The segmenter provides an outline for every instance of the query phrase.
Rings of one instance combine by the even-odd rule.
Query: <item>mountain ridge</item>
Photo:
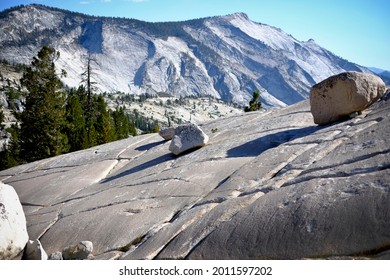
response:
[[[369,71],[365,68],[347,61],[322,48],[312,40],[302,42],[278,28],[266,24],[253,22],[245,13],[236,13],[224,16],[217,16],[178,22],[165,22],[155,23],[129,19],[91,16],[69,11],[35,4],[8,9],[0,13],[0,33],[1,51],[0,58],[20,63],[28,63],[42,45],[50,45],[60,51],[61,56],[58,62],[58,68],[67,70],[68,76],[63,81],[69,86],[79,86],[86,56],[91,53],[96,61],[94,65],[95,79],[101,91],[137,94],[145,93],[152,94],[165,93],[174,96],[210,96],[243,105],[247,103],[255,89],[261,92],[261,100],[266,107],[281,107],[292,104],[307,98],[312,85],[332,75],[348,70]]]

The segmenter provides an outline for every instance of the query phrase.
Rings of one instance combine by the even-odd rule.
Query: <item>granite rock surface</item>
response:
[[[210,137],[207,146],[176,157],[169,151],[170,141],[163,141],[158,134],[143,135],[1,171],[0,180],[14,187],[20,197],[26,216],[29,239],[39,239],[48,255],[86,239],[93,242],[94,259],[290,259],[313,258],[353,258],[357,257],[386,258],[390,242],[390,117],[389,102],[385,99],[377,102],[354,118],[324,126],[314,125],[308,100],[285,108],[244,114],[206,123],[199,127]]]

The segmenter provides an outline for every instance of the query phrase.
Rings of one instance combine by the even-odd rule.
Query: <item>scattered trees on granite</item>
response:
[[[0,148],[0,170],[24,163],[69,152],[76,151],[141,133],[159,132],[160,128],[160,122],[152,116],[145,116],[141,110],[126,110],[126,102],[137,102],[141,104],[155,96],[147,93],[136,96],[122,93],[104,93],[97,95],[94,78],[94,58],[89,54],[84,63],[84,67],[80,71],[83,83],[77,88],[68,88],[63,85],[60,78],[67,72],[56,73],[55,64],[61,53],[49,47],[43,47],[33,59],[30,65],[22,67],[23,76],[20,85],[16,82],[2,89],[7,98],[8,108],[13,111],[16,121],[14,125],[7,124],[7,135],[12,135],[7,144]],[[174,107],[183,105],[197,107],[195,100],[192,105],[188,98],[180,97],[176,98],[166,93],[158,93],[159,96],[169,97],[165,103],[160,99],[160,106]],[[181,124],[183,115],[177,116],[171,111],[166,110],[165,114],[169,127],[174,123]],[[111,104],[117,109],[109,109],[106,100]],[[213,97],[208,97],[210,105]]]
[[[137,135],[135,124],[133,119],[126,113],[125,112],[124,107],[120,107],[112,113],[113,121],[114,121],[115,133],[117,135],[118,139],[122,139],[127,137],[129,135]]]
[[[129,115],[125,113],[124,108],[120,107],[115,110],[109,110],[103,97],[94,94],[90,76],[86,80],[87,87],[81,86],[77,89],[65,89],[59,77],[67,74],[63,70],[59,76],[56,72],[55,63],[59,57],[60,53],[52,48],[46,46],[41,49],[28,68],[24,71],[21,83],[23,89],[20,93],[24,99],[22,111],[13,110],[17,123],[6,130],[12,135],[11,141],[0,150],[0,170],[12,167],[19,164],[33,161],[106,143],[111,141],[123,139],[131,135],[136,135],[135,126]],[[4,116],[0,115],[0,125],[3,121]],[[13,95],[16,89],[12,88]],[[90,66],[90,60],[87,65]]]
[[[123,107],[119,107],[113,111],[109,109],[103,97],[92,94],[89,101],[88,94],[84,86],[81,86],[77,89],[69,89],[67,94],[66,111],[66,123],[64,130],[68,138],[68,151],[70,152],[126,138],[130,135],[136,135],[136,129],[128,114],[126,114]]]

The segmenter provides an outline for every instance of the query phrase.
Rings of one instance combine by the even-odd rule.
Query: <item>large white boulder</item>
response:
[[[12,259],[19,255],[23,250],[28,240],[28,235],[26,225],[26,220],[24,212],[18,196],[16,192],[12,186],[4,184],[0,181],[0,259]]]
[[[193,123],[190,123],[178,126],[175,130],[175,134],[169,147],[169,149],[173,154],[178,155],[186,151],[190,150],[194,148],[201,147],[206,145],[209,139],[209,137],[203,132],[199,126]]]
[[[365,109],[382,96],[386,88],[384,83],[379,77],[369,73],[351,72],[345,72],[337,75],[332,76],[321,82],[315,85],[311,89],[310,102],[312,115],[316,124],[323,125],[339,120],[355,112],[359,112]]]

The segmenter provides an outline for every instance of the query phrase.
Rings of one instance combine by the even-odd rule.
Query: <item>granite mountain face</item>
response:
[[[101,91],[132,93],[167,94],[175,96],[213,96],[227,102],[246,104],[255,89],[260,91],[263,104],[267,107],[282,107],[308,98],[311,86],[332,75],[346,71],[369,71],[363,67],[349,62],[335,55],[317,44],[312,40],[301,42],[277,28],[267,25],[253,22],[243,13],[178,22],[152,23],[132,19],[96,17],[38,5],[13,7],[0,13],[0,58],[19,63],[29,63],[43,45],[49,45],[60,51],[62,57],[56,62],[57,68],[67,70],[67,76],[63,81],[70,86],[79,86],[88,54],[92,55],[93,62],[94,79]]]

